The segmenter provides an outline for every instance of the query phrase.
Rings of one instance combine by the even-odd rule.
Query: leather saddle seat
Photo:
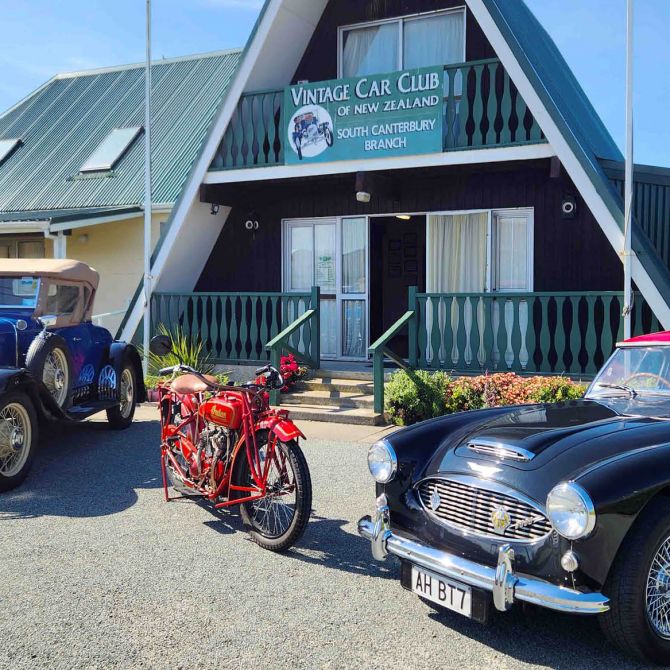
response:
[[[213,389],[208,386],[198,377],[192,374],[184,374],[174,379],[171,383],[170,387],[173,392],[184,395],[185,394],[198,393]],[[217,384],[219,383],[216,377],[209,375],[203,375],[210,383]]]

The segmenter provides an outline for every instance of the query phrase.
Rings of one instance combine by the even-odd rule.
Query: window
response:
[[[128,128],[116,128],[112,130],[86,161],[79,171],[83,172],[88,172],[107,171],[111,170],[124,154],[143,129],[142,127],[132,127]]]
[[[513,209],[473,212],[435,214],[428,216],[428,292],[461,293],[477,293],[485,291],[510,292],[533,291],[533,209]]]
[[[5,258],[23,258],[36,259],[45,257],[44,239],[19,239],[2,236],[0,236],[0,259]]]
[[[33,276],[28,276],[17,278],[0,276],[0,307],[35,307],[39,288],[39,280]]]
[[[0,139],[0,164],[2,164],[14,151],[21,143],[21,139],[16,138],[14,139]]]
[[[530,256],[530,219],[528,211],[512,212],[495,212],[493,219],[494,246],[495,250],[494,289],[500,291],[528,291],[532,282],[530,271],[532,267],[532,260]]]
[[[73,314],[77,308],[79,301],[79,295],[80,291],[79,286],[75,286],[58,284],[50,284],[48,288],[46,306],[46,313],[60,316]]]
[[[465,58],[465,8],[455,10],[349,27],[340,29],[340,51],[339,68],[341,77],[353,77],[407,69],[463,62]]]

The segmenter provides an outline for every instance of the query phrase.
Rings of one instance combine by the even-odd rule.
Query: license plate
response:
[[[412,565],[411,572],[411,591],[439,605],[472,619],[472,589],[467,585],[454,581]]]

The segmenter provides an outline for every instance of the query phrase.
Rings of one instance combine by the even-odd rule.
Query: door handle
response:
[[[73,337],[72,340],[74,342],[78,342],[82,341],[82,338],[80,337]]]

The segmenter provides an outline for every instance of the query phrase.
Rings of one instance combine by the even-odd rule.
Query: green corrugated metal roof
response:
[[[56,223],[86,219],[94,219],[98,217],[105,217],[118,214],[140,213],[144,210],[140,205],[122,207],[109,207],[66,209],[46,210],[15,211],[11,212],[0,212],[0,223],[44,221]]]
[[[7,211],[24,214],[37,211],[102,208],[139,205],[143,200],[144,178],[144,136],[139,136],[110,173],[80,175],[79,168],[113,128],[144,125],[144,67],[140,64],[58,75],[0,117],[0,138],[20,137],[24,143],[0,167],[0,221]],[[241,52],[236,50],[154,62],[152,73],[152,158],[154,203],[175,203],[237,67]]]

